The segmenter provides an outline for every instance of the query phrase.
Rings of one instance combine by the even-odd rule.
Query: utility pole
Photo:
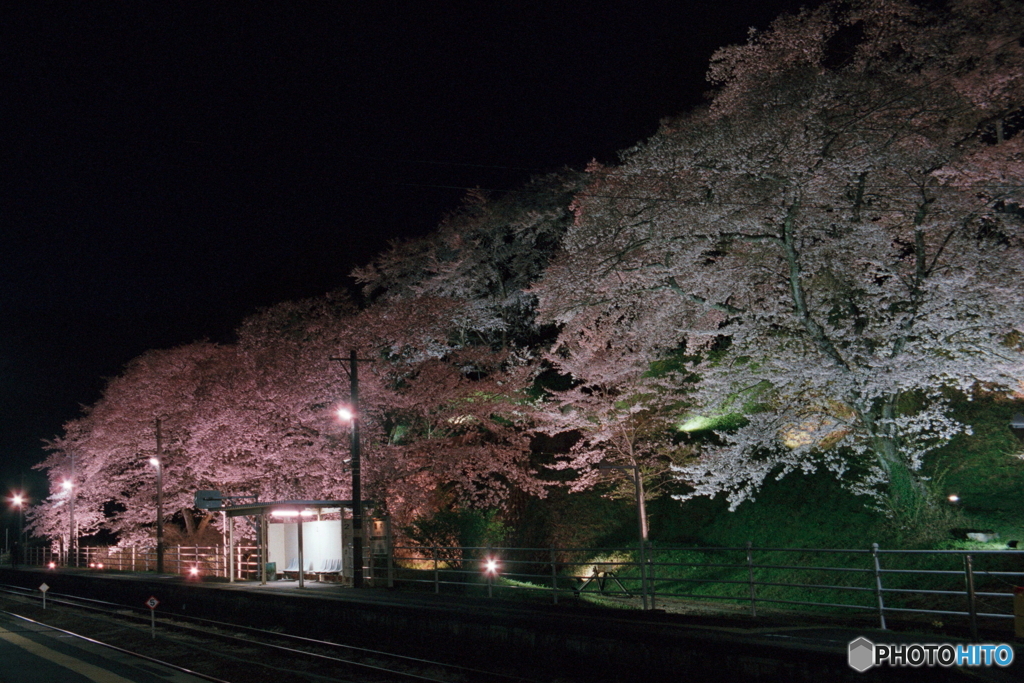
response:
[[[164,553],[162,508],[163,504],[162,485],[162,473],[163,469],[162,456],[162,445],[161,418],[156,418],[156,457],[157,479],[157,543],[156,550],[157,554],[156,565],[156,572],[161,575],[164,571]]]
[[[78,566],[77,555],[77,537],[75,527],[74,507],[76,495],[75,482],[75,460],[74,453],[71,453],[71,467],[68,490],[69,496],[69,543],[68,551],[74,559],[74,566]]]
[[[22,471],[20,477],[20,482],[21,494],[23,498],[22,502],[19,506],[19,541],[22,552],[24,555],[24,547],[26,539],[24,525],[24,507],[26,498],[25,497],[25,483],[24,474]]]
[[[351,425],[351,458],[352,480],[353,520],[353,554],[354,558],[353,577],[353,588],[361,588],[363,584],[363,515],[361,493],[361,468],[359,424],[360,420],[358,390],[358,367],[356,350],[351,350],[350,355],[350,389],[353,417]]]
[[[360,418],[358,372],[358,360],[356,350],[351,350],[348,359],[333,358],[329,360],[342,362],[348,360],[349,366],[351,414],[349,418],[351,422],[350,463],[352,476],[351,483],[351,490],[353,510],[352,522],[353,530],[353,588],[363,588],[363,510],[361,488],[361,462],[359,424]]]

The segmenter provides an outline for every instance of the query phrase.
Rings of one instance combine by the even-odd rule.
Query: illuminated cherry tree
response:
[[[542,412],[527,392],[540,369],[535,348],[545,333],[536,324],[536,299],[526,289],[546,267],[572,217],[567,208],[573,192],[581,188],[580,174],[568,171],[533,179],[520,190],[497,197],[471,191],[460,209],[447,218],[433,235],[396,245],[354,274],[373,304],[364,312],[361,325],[375,341],[384,362],[373,366],[391,393],[380,404],[377,423],[380,427],[376,481],[395,481],[389,493],[389,505],[420,513],[443,507],[501,507],[513,491],[542,496],[546,489],[530,458],[530,432],[536,428]]]
[[[64,427],[43,467],[52,479],[51,498],[33,514],[35,529],[54,534],[65,517],[62,483],[75,456],[77,513],[85,532],[102,523],[128,541],[143,538],[154,521],[156,425],[160,421],[167,515],[190,508],[197,488],[274,498],[349,498],[348,433],[334,412],[349,399],[348,379],[338,359],[354,349],[362,359],[360,409],[366,490],[402,522],[443,507],[501,507],[516,492],[542,496],[547,486],[530,455],[531,433],[578,434],[564,466],[582,474],[576,488],[594,483],[597,463],[609,459],[656,474],[668,466],[699,495],[727,494],[733,506],[753,496],[768,476],[825,467],[855,490],[872,494],[896,512],[911,510],[927,498],[919,472],[925,455],[969,427],[950,418],[950,397],[1019,389],[1023,378],[1024,218],[1024,15],[1011,0],[953,0],[937,10],[904,0],[852,0],[781,18],[767,31],[715,54],[708,76],[718,88],[705,108],[665,121],[653,138],[624,153],[620,164],[536,178],[517,192],[494,198],[477,191],[429,237],[397,245],[354,274],[368,302],[361,310],[339,293],[272,306],[242,322],[233,344],[198,343],[142,354],[109,383],[102,399]],[[727,417],[734,422],[698,460],[677,446],[679,431]],[[553,369],[572,384],[537,397],[538,376]]]
[[[1007,123],[1024,105],[1024,15],[993,2],[953,2],[940,15],[899,0],[868,0],[822,7],[776,21],[770,30],[715,54],[709,77],[721,87],[707,108],[666,122],[652,139],[625,153],[621,167],[590,166],[591,183],[573,202],[577,220],[564,239],[564,249],[536,288],[543,315],[563,328],[551,358],[585,383],[624,383],[655,361],[684,349],[703,358],[691,368],[699,375],[696,413],[709,421],[729,413],[745,413],[746,426],[719,434],[725,445],[707,450],[699,462],[677,469],[696,495],[727,494],[733,506],[752,497],[767,476],[826,467],[858,491],[878,493],[882,484],[891,509],[910,510],[927,496],[918,472],[925,454],[970,427],[954,421],[947,408],[949,394],[1014,388],[1022,375],[1021,345],[1024,260],[1021,226],[1024,146]]]
[[[568,206],[573,194],[582,187],[582,173],[565,171],[535,178],[518,190],[494,198],[483,191],[470,191],[459,210],[448,216],[434,233],[424,238],[395,244],[369,264],[353,271],[367,298],[374,301],[404,299],[443,300],[460,304],[461,311],[450,313],[458,335],[454,341],[460,346],[485,344],[498,347],[523,346],[536,340],[535,298],[526,291],[547,266],[572,218]]]
[[[40,508],[40,530],[64,514],[63,497],[59,492],[63,481],[70,474],[72,457],[77,485],[76,517],[84,535],[106,514],[104,527],[131,537],[143,526],[155,522],[156,472],[148,459],[156,455],[156,419],[161,419],[164,436],[164,489],[166,510],[191,506],[191,489],[188,484],[196,470],[183,461],[193,452],[189,450],[191,435],[183,426],[191,423],[197,414],[204,385],[214,368],[224,363],[227,350],[211,344],[200,343],[165,351],[148,352],[131,362],[123,374],[109,383],[102,399],[87,410],[85,416],[66,425],[63,435],[52,442],[52,454],[40,467],[49,470],[52,488],[51,505]]]
[[[435,297],[383,301],[359,313],[345,297],[329,296],[277,305],[247,319],[239,328],[237,344],[223,345],[201,343],[147,353],[131,362],[83,417],[68,424],[41,468],[48,469],[55,494],[39,509],[38,531],[58,528],[64,511],[59,485],[74,455],[81,488],[75,505],[85,519],[100,521],[126,541],[142,541],[155,521],[155,470],[148,459],[156,455],[156,424],[159,419],[162,441],[164,508],[168,517],[191,510],[195,490],[216,489],[230,495],[255,495],[262,499],[349,499],[351,478],[343,466],[349,452],[348,429],[335,412],[349,401],[349,381],[340,363],[331,361],[355,348],[365,360],[360,376],[360,412],[365,490],[401,523],[453,499],[465,506],[497,507],[515,490],[544,494],[530,462],[526,427],[532,410],[521,390],[533,372],[509,351],[462,345],[465,302]]]

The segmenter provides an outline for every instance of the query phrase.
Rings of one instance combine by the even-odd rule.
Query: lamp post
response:
[[[74,509],[75,497],[73,457],[71,478],[65,481],[63,485],[69,496],[69,528],[68,559],[67,564],[70,565],[73,557],[74,566],[78,567],[77,554],[77,537],[75,529]]]
[[[19,510],[18,542],[20,545],[23,541],[24,525],[23,521],[24,515],[24,505],[26,501],[23,493],[17,493],[12,496],[11,502]]]
[[[150,463],[156,468],[157,474],[157,519],[156,572],[161,575],[164,571],[163,517],[162,512],[163,503],[162,484],[162,444],[161,419],[157,417],[156,424],[156,456],[150,459]]]
[[[12,557],[12,566],[16,565],[21,559],[19,556],[23,551],[23,536],[24,524],[23,520],[24,516],[24,506],[26,502],[26,498],[22,492],[12,494],[10,501],[14,506],[18,508],[19,514],[19,520],[18,533],[14,547]]]
[[[363,512],[361,494],[361,469],[359,423],[357,354],[353,349],[350,354],[350,407],[340,408],[337,412],[339,418],[350,423],[351,427],[350,456],[350,464],[352,476],[351,490],[353,509],[352,525],[353,529],[353,588],[363,587],[363,555],[362,546]]]
[[[648,610],[648,589],[646,563],[646,552],[648,537],[647,520],[643,487],[638,465],[634,462],[628,465],[617,465],[603,462],[598,465],[598,470],[632,470],[635,491],[639,533],[640,550],[639,554],[642,604],[644,610]]]

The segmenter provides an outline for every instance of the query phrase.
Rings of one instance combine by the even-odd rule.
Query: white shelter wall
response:
[[[333,560],[343,558],[340,520],[303,521],[303,557],[307,567],[319,568],[325,560]],[[298,556],[298,522],[270,523],[268,531],[268,546],[269,561],[277,563],[278,572],[290,566]]]
[[[287,566],[287,559],[293,556],[297,556],[297,544],[293,553],[289,554],[288,550],[286,525],[280,524],[268,524],[268,562],[276,562],[278,571],[284,570]]]

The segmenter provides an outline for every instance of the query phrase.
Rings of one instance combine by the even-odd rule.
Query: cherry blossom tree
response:
[[[76,518],[83,533],[93,530],[100,519],[104,519],[103,526],[130,539],[137,539],[156,518],[156,475],[149,458],[156,455],[156,421],[161,420],[163,430],[164,492],[167,511],[190,506],[201,457],[192,462],[191,433],[187,427],[195,421],[206,381],[213,368],[224,363],[229,351],[212,344],[198,343],[166,351],[150,351],[131,362],[122,375],[109,383],[101,400],[87,410],[85,416],[66,425],[63,435],[53,440],[51,456],[39,466],[49,471],[52,491],[59,492],[63,479],[70,473],[72,456],[78,487],[76,498]],[[51,512],[41,512],[40,531],[61,515],[63,500],[56,492],[50,499]]]
[[[572,217],[567,208],[572,194],[581,187],[580,174],[567,171],[534,179],[520,190],[495,198],[477,190],[429,237],[396,245],[354,274],[373,304],[364,313],[361,324],[386,362],[375,366],[391,393],[381,405],[378,423],[383,427],[379,479],[403,484],[389,494],[390,505],[397,509],[400,501],[407,511],[403,518],[444,506],[493,508],[505,505],[512,491],[542,496],[546,488],[530,457],[529,434],[538,425],[539,409],[527,393],[540,369],[533,350],[543,334],[536,324],[536,299],[525,289],[542,273]]]
[[[156,455],[156,432],[159,419],[162,439],[164,509],[167,516],[181,515],[187,532],[197,530],[209,521],[191,514],[194,492],[201,489],[217,489],[232,495],[254,495],[264,499],[304,497],[338,498],[347,495],[347,480],[342,477],[341,454],[346,448],[341,427],[332,421],[330,395],[337,397],[342,381],[328,367],[324,338],[334,339],[341,320],[352,317],[356,310],[346,297],[330,295],[318,299],[283,304],[248,318],[239,330],[239,343],[228,345],[197,343],[171,349],[147,352],[127,365],[123,373],[109,383],[101,400],[86,410],[84,416],[65,425],[64,434],[53,440],[51,456],[39,466],[48,471],[55,494],[40,510],[40,531],[44,530],[43,519],[62,515],[61,482],[73,458],[79,487],[75,518],[93,519],[129,543],[144,540],[155,521],[156,477],[148,458]],[[95,529],[82,526],[83,534]]]
[[[500,508],[515,491],[543,496],[546,485],[530,455],[531,432],[576,432],[580,439],[562,465],[581,473],[577,486],[593,483],[596,463],[609,458],[658,477],[670,464],[696,495],[727,494],[733,505],[753,496],[767,476],[826,467],[858,491],[879,493],[896,510],[911,510],[927,497],[919,472],[926,453],[969,428],[949,417],[950,397],[1019,389],[1022,378],[1023,208],[1024,14],[1013,0],[953,0],[936,10],[905,0],[852,0],[781,18],[767,31],[715,54],[708,77],[719,87],[705,108],[664,122],[654,138],[624,153],[621,164],[545,176],[499,198],[477,191],[428,238],[398,244],[355,273],[368,303],[360,310],[341,293],[275,305],[243,321],[234,344],[199,343],[147,353],[131,362],[81,418],[66,425],[46,462],[53,494],[32,520],[37,530],[54,533],[63,518],[62,480],[74,454],[83,532],[101,523],[128,541],[145,537],[154,520],[156,423],[161,422],[166,509],[188,510],[195,489],[208,488],[269,498],[349,496],[346,429],[334,416],[350,390],[341,364],[330,361],[354,349],[362,359],[360,408],[367,490],[401,522],[446,506]],[[687,415],[743,414],[745,422],[695,461],[676,442]],[[573,386],[537,400],[537,377],[551,367]]]
[[[566,483],[572,492],[584,491],[610,479],[614,483],[609,492],[609,497],[634,499],[634,470],[641,479],[645,498],[650,500],[660,496],[671,485],[673,468],[687,464],[694,457],[691,445],[678,442],[676,426],[680,405],[663,383],[645,382],[627,386],[634,393],[623,393],[624,386],[581,385],[568,390],[551,392],[539,428],[547,433],[579,435],[571,449],[550,466],[553,470],[569,470],[575,475]]]
[[[477,507],[499,507],[513,489],[544,494],[529,461],[528,441],[524,431],[532,409],[520,389],[529,384],[531,370],[507,351],[460,344],[463,301],[425,297],[384,301],[359,313],[345,296],[328,296],[276,305],[249,318],[239,327],[237,344],[223,345],[200,343],[144,354],[109,384],[102,398],[52,442],[52,455],[40,466],[48,471],[56,493],[40,512],[38,531],[59,528],[63,499],[59,494],[60,480],[74,455],[82,486],[76,506],[97,521],[114,509],[103,525],[129,543],[144,539],[155,519],[155,472],[147,460],[156,453],[156,421],[161,423],[165,511],[188,518],[196,489],[215,489],[234,495],[256,495],[262,500],[297,498],[348,499],[350,480],[343,466],[349,449],[347,427],[338,420],[335,410],[349,400],[348,377],[333,359],[354,348],[366,359],[359,386],[365,478],[369,495],[403,522],[452,498]]]
[[[767,476],[825,466],[860,492],[877,492],[885,484],[885,503],[898,512],[912,510],[927,497],[919,472],[924,454],[970,427],[951,419],[947,402],[952,393],[1011,389],[1020,380],[1024,254],[1021,138],[999,124],[1024,104],[1023,13],[996,2],[955,1],[936,13],[900,0],[833,3],[776,21],[770,30],[715,55],[709,77],[721,87],[707,108],[666,122],[652,139],[626,153],[620,167],[590,167],[591,184],[574,201],[575,222],[536,290],[544,317],[563,326],[552,358],[585,384],[627,382],[656,360],[684,348],[703,359],[692,368],[702,379],[693,397],[704,416],[745,411],[746,426],[719,435],[724,442],[678,472],[698,496],[726,492],[733,506],[753,496]]]
[[[524,346],[535,342],[536,299],[526,291],[547,265],[571,219],[568,207],[573,193],[581,188],[581,173],[567,171],[535,177],[520,189],[495,197],[478,190],[469,192],[462,206],[445,219],[434,233],[424,238],[396,244],[365,266],[355,270],[353,275],[362,286],[364,294],[372,301],[418,298],[439,299],[462,303],[462,311],[452,321],[458,323],[458,341],[461,345]]]

